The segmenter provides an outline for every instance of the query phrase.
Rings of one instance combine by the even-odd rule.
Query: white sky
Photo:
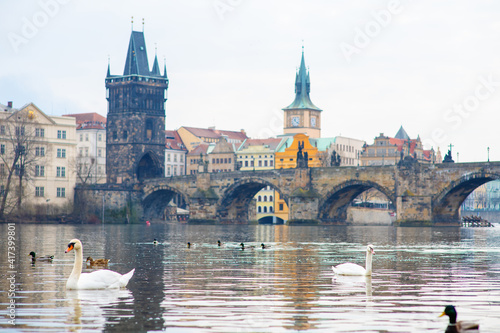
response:
[[[282,109],[293,101],[295,72],[300,63],[301,47],[304,42],[306,64],[310,69],[312,102],[322,109],[322,137],[339,135],[365,140],[370,144],[380,132],[393,137],[402,124],[412,139],[419,135],[423,141],[441,149],[443,156],[449,143],[454,145],[453,157],[461,162],[486,160],[489,146],[491,160],[500,160],[499,130],[500,92],[500,1],[488,0],[399,0],[338,0],[155,0],[130,1],[118,0],[1,0],[0,5],[2,16],[0,23],[0,103],[13,102],[17,108],[31,101],[48,114],[96,112],[106,116],[105,79],[109,55],[112,74],[122,74],[131,30],[130,16],[134,16],[134,30],[142,30],[142,18],[145,18],[145,35],[150,63],[152,67],[156,43],[162,71],[165,56],[170,84],[167,105],[167,130],[182,126],[209,127],[231,130],[245,129],[251,137],[265,137],[282,133]]]

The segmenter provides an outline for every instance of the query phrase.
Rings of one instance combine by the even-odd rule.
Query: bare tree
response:
[[[36,127],[37,122],[33,112],[28,110],[21,110],[11,114],[6,120],[2,122],[2,146],[3,151],[0,157],[3,164],[1,172],[4,176],[2,180],[3,190],[1,193],[0,218],[3,218],[7,214],[11,213],[17,209],[20,212],[23,199],[26,195],[25,190],[29,182],[33,180],[34,174],[34,167],[37,161],[44,154],[40,154],[40,150],[36,151],[36,147],[40,148],[40,143],[43,142],[43,136]],[[14,195],[12,195],[12,189],[16,189]],[[15,177],[17,182],[13,181]]]

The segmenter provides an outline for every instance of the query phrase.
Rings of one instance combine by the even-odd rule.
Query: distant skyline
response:
[[[484,161],[490,156],[491,161],[500,161],[499,118],[500,104],[500,3],[492,0],[466,1],[361,0],[357,1],[253,0],[126,1],[27,0],[20,2],[2,2],[1,39],[0,103],[14,102],[15,108],[32,102],[49,115],[96,112],[106,117],[107,109],[104,81],[109,57],[112,74],[122,74],[134,16],[133,30],[145,32],[150,68],[157,51],[162,72],[165,58],[170,84],[166,109],[166,129],[172,130],[184,126],[237,130],[244,129],[253,139],[283,134],[283,109],[293,101],[295,75],[304,45],[306,64],[310,72],[312,102],[322,110],[322,137],[344,136],[364,140],[371,144],[380,133],[393,137],[402,125],[411,138],[421,137],[427,148],[439,146],[444,157],[449,143],[453,144],[453,158],[459,162]]]

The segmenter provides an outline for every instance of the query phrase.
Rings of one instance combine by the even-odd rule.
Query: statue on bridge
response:
[[[332,153],[331,157],[330,166],[340,166],[341,162],[341,158],[340,154],[337,154],[335,150]]]
[[[450,144],[450,148],[444,158],[442,162],[445,163],[454,163],[454,160],[452,158],[451,146]]]
[[[303,153],[302,151],[304,147],[304,142],[302,141],[301,143],[299,140],[298,145],[298,150],[297,154],[296,167],[299,168],[307,168],[308,166],[308,153],[306,152]]]

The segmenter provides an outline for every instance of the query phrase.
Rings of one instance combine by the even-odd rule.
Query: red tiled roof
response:
[[[107,120],[106,117],[94,112],[95,113],[89,113],[71,114],[62,115],[76,118],[76,123],[79,124],[89,122],[100,122],[105,124]]]
[[[241,149],[244,149],[249,147],[250,146],[255,146],[268,145],[270,149],[270,150],[275,151],[278,146],[281,143],[282,139],[274,138],[270,138],[266,139],[247,139],[242,145]]]
[[[177,132],[178,131],[165,130],[165,145],[166,149],[175,150],[182,150],[186,151],[187,150],[180,137]]]
[[[206,156],[209,145],[207,144],[202,143],[199,145],[190,152],[189,151],[188,155],[194,155],[199,156],[201,152],[204,156],[205,154]]]
[[[183,127],[197,137],[206,138],[219,138],[223,135],[228,137],[230,139],[243,141],[248,138],[245,133],[241,131],[234,131],[220,130],[209,128],[201,128],[187,127]]]

